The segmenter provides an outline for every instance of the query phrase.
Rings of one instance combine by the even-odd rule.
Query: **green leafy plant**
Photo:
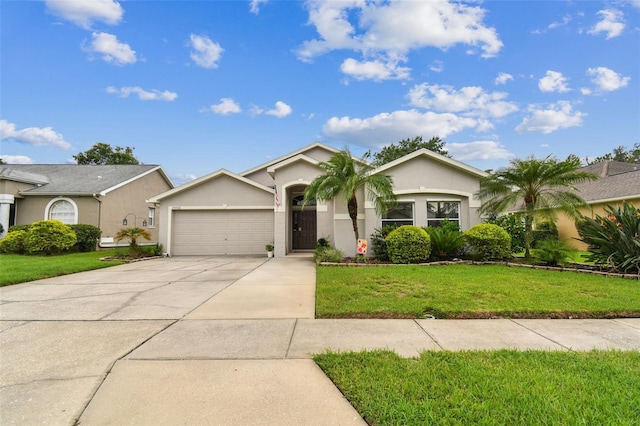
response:
[[[431,256],[441,260],[457,256],[465,243],[464,235],[459,231],[454,229],[442,227],[426,227],[425,230],[429,234],[431,243]]]
[[[394,230],[387,236],[386,241],[389,258],[393,263],[404,264],[426,262],[429,258],[431,250],[431,244],[429,234],[423,229],[419,227],[410,225],[405,225]]]
[[[269,244],[265,245],[265,248],[267,252],[272,252],[274,249],[274,245],[272,244]]]
[[[605,208],[606,216],[597,215],[594,219],[586,217],[579,224],[577,228],[580,235],[580,240],[588,244],[589,254],[586,259],[600,265],[605,265],[626,273],[640,273],[640,209],[633,206],[625,201],[620,209],[609,205]]]
[[[536,224],[535,229],[532,233],[532,247],[538,248],[538,244],[543,241],[550,240],[558,240],[559,236],[557,227],[555,223],[551,220],[546,220]]]
[[[512,257],[511,246],[511,238],[507,232],[498,225],[490,224],[477,224],[464,233],[466,241],[469,245],[471,249],[473,257],[479,260],[485,261],[492,260],[502,260]]]
[[[507,215],[489,217],[486,221],[486,223],[496,224],[506,230],[509,234],[511,238],[511,250],[515,253],[525,251],[525,222],[523,216],[520,214],[509,214]]]
[[[26,224],[22,225],[13,225],[9,227],[8,232],[9,233],[21,230],[27,231],[30,229],[31,225],[29,224]]]
[[[77,240],[75,233],[68,225],[56,220],[43,220],[32,224],[27,233],[25,240],[25,248],[28,253],[40,253],[49,255],[67,250],[73,246]]]
[[[76,244],[78,251],[83,252],[95,251],[97,243],[101,236],[101,232],[100,228],[92,225],[86,224],[77,224],[73,225],[69,225],[76,235],[77,240]]]
[[[25,253],[25,240],[27,235],[27,231],[19,229],[8,233],[0,242],[0,252],[5,253],[21,254]]]
[[[572,259],[577,250],[564,241],[560,241],[556,239],[549,239],[538,242],[535,254],[541,263],[551,266],[561,266],[566,264],[568,260]]]
[[[388,252],[387,251],[386,238],[393,230],[397,229],[401,225],[394,224],[389,225],[385,225],[380,228],[375,228],[374,232],[371,236],[372,249],[375,257],[380,260],[385,261],[389,260]]]
[[[340,250],[336,248],[332,247],[318,247],[315,251],[313,256],[313,260],[318,264],[325,262],[338,263],[343,261],[344,257],[344,253]]]

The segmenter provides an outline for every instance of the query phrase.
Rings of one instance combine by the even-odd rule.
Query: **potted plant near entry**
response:
[[[266,246],[267,256],[270,258],[274,257],[273,256],[274,245],[272,244],[267,244]]]

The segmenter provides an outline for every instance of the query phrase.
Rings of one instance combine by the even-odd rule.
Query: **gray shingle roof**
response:
[[[579,190],[579,195],[590,203],[609,200],[622,199],[640,198],[640,165],[637,164],[610,161],[608,162],[602,162],[581,168],[581,170],[595,173],[600,177],[597,180],[576,185]]]
[[[19,165],[11,164],[9,165],[0,165],[0,179],[37,184],[38,186],[19,192],[23,195],[43,195],[47,194],[72,195],[98,194],[111,189],[123,183],[160,167],[156,165],[80,165],[52,164],[43,164]]]

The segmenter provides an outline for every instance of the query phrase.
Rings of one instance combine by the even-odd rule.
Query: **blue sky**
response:
[[[0,2],[0,155],[7,163],[70,163],[73,156],[99,142],[134,147],[137,158],[147,164],[160,164],[177,185],[224,167],[237,173],[319,140],[337,148],[349,147],[355,155],[415,136],[441,136],[453,157],[481,169],[497,168],[518,157],[575,154],[588,159],[640,141],[640,0],[586,1],[275,1],[173,1],[45,0]]]

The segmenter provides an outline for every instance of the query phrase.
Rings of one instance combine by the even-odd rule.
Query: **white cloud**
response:
[[[515,103],[504,101],[509,94],[502,92],[497,92],[487,93],[481,87],[473,86],[464,87],[459,90],[447,85],[431,85],[425,83],[415,86],[409,91],[408,95],[411,105],[427,109],[434,109],[439,111],[452,112],[461,112],[471,116],[492,117],[502,117],[518,110],[518,108]]]
[[[624,19],[624,15],[621,11],[614,9],[605,9],[599,11],[597,14],[601,16],[603,19],[587,32],[590,34],[595,35],[602,33],[606,33],[606,39],[614,38],[622,34],[625,27]]]
[[[241,112],[240,106],[231,98],[221,98],[220,103],[211,105],[210,107],[204,109],[204,111],[212,112],[217,114],[224,115],[239,113]]]
[[[192,49],[193,49],[190,55],[191,59],[198,65],[205,68],[217,68],[221,55],[224,50],[218,43],[214,42],[209,38],[205,36],[199,36],[191,33],[190,38],[190,44]]]
[[[421,112],[414,110],[400,110],[389,113],[383,113],[367,118],[332,117],[323,125],[323,132],[327,137],[348,143],[379,148],[391,142],[417,135],[421,135],[427,139],[434,136],[444,137],[468,128],[475,128],[480,124],[478,120],[462,117],[449,113],[439,114],[432,112]]]
[[[540,132],[547,134],[555,131],[561,129],[579,126],[582,124],[582,119],[586,114],[578,111],[574,112],[570,103],[566,101],[560,101],[556,103],[549,105],[546,110],[534,105],[530,106],[531,116],[526,118],[514,129],[519,132]]]
[[[45,0],[47,8],[55,15],[72,22],[82,28],[89,29],[93,22],[97,21],[112,25],[116,25],[121,21],[124,11],[118,2],[111,0]]]
[[[496,85],[503,85],[507,83],[509,81],[514,79],[512,75],[507,73],[502,72],[501,71],[494,81],[495,86]]]
[[[446,146],[447,151],[452,155],[452,157],[459,161],[485,160],[506,159],[513,158],[515,155],[510,152],[498,143],[493,141],[474,141],[476,142],[464,143],[447,143]]]
[[[469,45],[480,49],[482,57],[494,57],[503,46],[494,28],[487,27],[483,23],[485,12],[482,8],[449,1],[402,1],[380,2],[319,0],[305,3],[309,13],[309,23],[315,27],[319,35],[317,39],[305,41],[297,52],[299,60],[309,61],[318,56],[333,50],[346,49],[363,53],[363,63],[370,62],[372,57],[376,59],[387,58],[381,62],[402,61],[410,50],[432,47],[447,49],[459,44]],[[373,74],[379,79],[379,74]]]
[[[444,64],[442,61],[438,60],[436,60],[430,65],[429,69],[434,72],[443,72],[444,70]]]
[[[292,108],[288,105],[285,103],[281,101],[277,101],[275,104],[275,108],[273,109],[268,110],[264,112],[265,114],[273,116],[280,118],[286,117],[292,113]]]
[[[20,155],[0,155],[0,158],[7,164],[33,164],[34,162],[31,158],[26,156]]]
[[[592,90],[588,88],[584,87],[580,88],[581,95],[587,96],[592,94]]]
[[[352,58],[348,58],[341,64],[341,72],[358,80],[369,80],[379,81],[393,79],[409,79],[411,69],[406,67],[400,67],[396,61],[389,61],[383,62],[379,60],[369,61],[364,61],[360,62]]]
[[[133,63],[137,62],[136,53],[128,44],[119,42],[116,36],[114,35],[102,32],[94,32],[92,35],[92,40],[90,46],[83,47],[85,51],[101,54],[104,61],[120,66]]]
[[[598,67],[594,68],[588,68],[587,74],[593,77],[592,82],[597,85],[600,90],[605,91],[614,91],[626,86],[630,82],[630,77],[625,77],[606,67]]]
[[[0,120],[0,140],[10,139],[20,143],[36,146],[52,146],[67,150],[72,148],[71,144],[65,141],[63,135],[55,131],[50,127],[40,128],[32,127],[19,130],[16,129],[16,125],[5,120]]]
[[[250,12],[256,14],[258,14],[262,5],[266,4],[269,0],[251,0],[250,3]]]
[[[567,85],[567,80],[562,73],[556,71],[548,70],[545,76],[539,80],[538,87],[543,92],[557,92],[562,93],[566,92],[570,90]]]
[[[111,86],[106,89],[106,93],[118,95],[118,97],[127,98],[132,94],[137,95],[140,100],[145,101],[152,100],[169,101],[173,101],[179,96],[175,92],[155,90],[155,89],[148,91],[136,86],[137,87],[126,87],[116,88]]]

